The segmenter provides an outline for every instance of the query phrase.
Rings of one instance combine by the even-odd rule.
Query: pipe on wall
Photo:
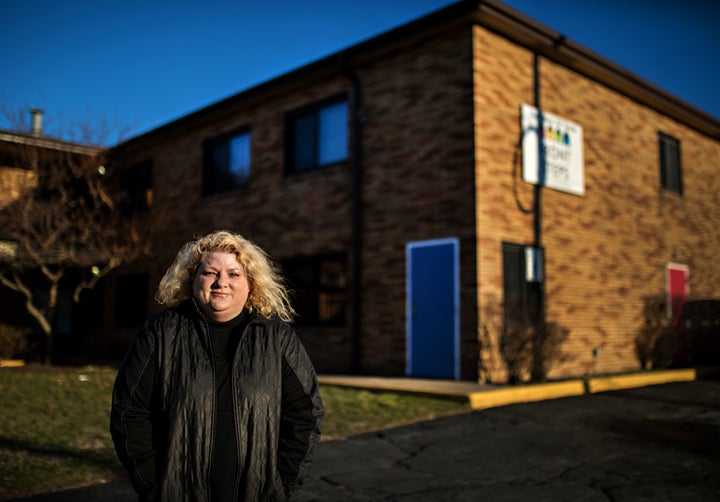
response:
[[[533,93],[534,105],[538,112],[537,138],[538,138],[538,178],[534,188],[534,200],[533,204],[534,222],[534,246],[539,249],[542,244],[542,188],[545,181],[546,172],[544,144],[544,136],[543,132],[544,128],[541,101],[539,58],[538,54],[534,52],[533,63]]]
[[[351,262],[352,272],[352,323],[351,327],[352,345],[352,366],[355,373],[363,372],[362,357],[362,306],[363,290],[362,286],[363,268],[363,159],[363,127],[365,123],[365,115],[363,103],[363,91],[361,82],[357,74],[341,59],[340,64],[343,72],[351,82],[352,88],[353,117],[352,140],[352,252]]]
[[[533,211],[534,219],[533,225],[534,229],[533,245],[537,253],[542,249],[542,201],[543,189],[546,179],[546,160],[544,140],[544,127],[541,103],[541,96],[540,57],[536,51],[533,56],[533,93],[534,105],[538,113],[537,133],[538,143],[538,171],[537,182],[534,187]],[[544,323],[546,317],[545,284],[545,275],[543,271],[542,276],[542,282],[538,284],[539,290],[537,293],[539,303],[537,310],[538,322]],[[542,260],[544,266],[545,260]]]

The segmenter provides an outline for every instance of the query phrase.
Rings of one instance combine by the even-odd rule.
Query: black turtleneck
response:
[[[216,502],[221,502],[234,500],[234,485],[237,478],[238,454],[234,415],[234,404],[232,392],[231,373],[233,359],[242,334],[247,323],[247,317],[244,310],[239,316],[227,322],[219,322],[208,319],[208,323],[210,331],[210,340],[214,362],[216,413],[211,478],[211,501]]]

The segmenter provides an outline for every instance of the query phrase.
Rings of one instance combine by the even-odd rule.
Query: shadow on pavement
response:
[[[720,500],[720,380],[714,378],[598,393],[480,410],[332,441],[321,442],[306,483],[293,498],[293,502],[330,501],[458,502],[479,500],[497,502],[524,500],[543,501],[655,501]],[[27,498],[21,502],[130,502],[136,500],[126,479],[93,486]]]

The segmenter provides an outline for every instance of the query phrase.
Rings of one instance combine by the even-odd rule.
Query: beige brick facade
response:
[[[720,238],[717,223],[720,219],[720,179],[718,175],[719,141],[674,120],[668,116],[546,58],[539,57],[540,101],[544,111],[570,120],[583,126],[585,189],[584,197],[545,188],[542,198],[542,244],[545,249],[547,318],[571,329],[560,359],[549,375],[555,377],[632,370],[640,366],[635,354],[635,338],[642,325],[644,298],[665,294],[665,272],[667,263],[680,263],[689,266],[690,295],[701,298],[720,297],[720,263],[713,257]],[[532,217],[519,208],[532,208],[533,187],[522,181],[518,155],[520,131],[519,110],[521,103],[533,104],[533,52],[477,26],[474,39],[477,200],[478,228],[478,286],[480,309],[502,302],[501,244],[504,240],[531,246],[533,242]],[[671,135],[680,140],[683,187],[682,195],[660,189],[659,175],[658,130]],[[593,349],[600,349],[596,362],[593,357]]]

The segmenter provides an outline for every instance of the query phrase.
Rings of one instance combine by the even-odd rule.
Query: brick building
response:
[[[238,231],[265,248],[284,267],[296,291],[300,315],[296,328],[319,370],[504,382],[515,371],[526,376],[533,371],[522,344],[528,321],[546,320],[548,343],[540,348],[536,330],[528,350],[544,361],[543,376],[553,378],[638,369],[637,340],[649,304],[671,313],[669,297],[720,297],[720,225],[719,194],[720,122],[500,2],[463,1],[212,105],[113,148],[114,167],[133,170],[140,202],[152,199],[149,215],[163,215],[162,230],[156,233],[155,256],[105,283],[106,326],[125,325],[125,331],[113,330],[119,344],[126,343],[151,300],[155,286],[180,245],[198,234],[222,228]],[[544,187],[532,182],[534,156],[536,179],[547,180]]]

